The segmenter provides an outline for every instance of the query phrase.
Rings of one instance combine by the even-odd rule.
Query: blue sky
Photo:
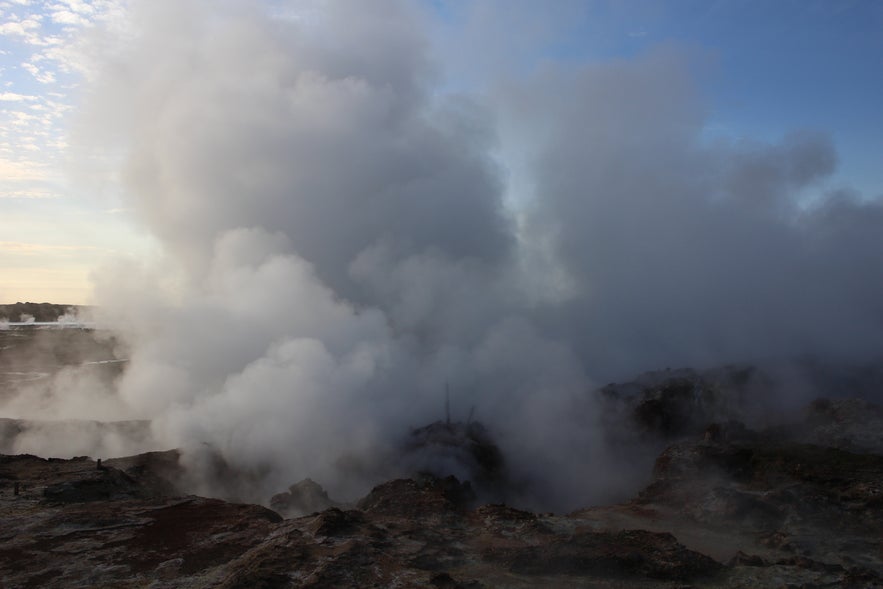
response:
[[[708,101],[708,133],[772,141],[795,129],[809,129],[830,133],[841,157],[838,178],[868,196],[883,194],[883,82],[883,1],[754,0],[726,1],[697,0],[612,2],[569,2],[564,0],[539,9],[536,2],[494,3],[501,13],[514,4],[522,17],[502,16],[503,24],[536,21],[555,24],[520,56],[525,67],[547,60],[576,62],[631,58],[661,45],[672,45],[693,52],[697,58],[696,75]],[[456,35],[472,17],[474,3],[438,0],[430,3],[442,24],[442,34]]]
[[[716,57],[717,65],[707,87],[712,107],[711,120],[734,135],[775,137],[795,128],[808,128],[830,132],[841,155],[841,177],[863,191],[881,192],[883,119],[883,57],[883,2],[775,2],[698,3],[666,16],[659,24],[661,35],[707,48]]]
[[[706,136],[772,141],[795,129],[809,129],[830,134],[839,155],[839,170],[820,190],[848,187],[871,199],[883,195],[883,2],[875,0],[611,1],[561,0],[557,2],[426,0],[420,5],[430,22],[429,32],[451,90],[482,93],[486,81],[499,76],[516,76],[546,62],[580,63],[632,58],[662,45],[674,45],[695,56],[695,76],[707,103]],[[111,194],[94,194],[72,176],[69,134],[91,66],[88,40],[98,28],[119,26],[124,18],[125,0],[14,0],[0,2],[0,277],[0,302],[43,300],[72,303],[89,302],[89,272],[104,260],[121,254],[144,255],[151,249],[150,239],[139,233]]]

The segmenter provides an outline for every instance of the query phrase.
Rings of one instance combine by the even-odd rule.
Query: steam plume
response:
[[[644,369],[811,354],[864,360],[883,350],[883,205],[840,190],[807,207],[804,198],[835,170],[837,156],[825,134],[798,129],[777,143],[704,140],[704,106],[692,80],[688,55],[669,50],[591,66],[547,66],[492,82],[482,96],[447,95],[443,60],[434,54],[422,15],[405,2],[321,3],[293,18],[247,2],[155,1],[133,3],[130,32],[101,67],[85,111],[82,141],[122,156],[123,196],[164,249],[159,263],[122,263],[96,273],[96,302],[130,347],[129,365],[116,388],[128,417],[150,420],[157,445],[184,447],[195,464],[204,443],[218,450],[230,464],[257,473],[260,497],[309,475],[337,494],[354,495],[396,468],[382,460],[403,430],[442,417],[444,382],[450,381],[454,413],[477,405],[477,416],[497,433],[517,475],[546,482],[536,502],[570,508],[607,497],[628,483],[628,474],[609,465],[589,391],[596,385]]]

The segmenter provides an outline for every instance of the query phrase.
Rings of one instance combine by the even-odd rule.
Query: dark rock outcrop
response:
[[[469,482],[462,483],[453,476],[449,476],[442,479],[431,477],[423,477],[419,480],[409,479],[394,480],[375,487],[367,496],[358,502],[358,508],[373,514],[410,518],[430,517],[465,512],[477,500]]]
[[[508,484],[506,464],[503,454],[493,439],[489,430],[479,422],[473,420],[467,423],[438,421],[426,426],[412,430],[404,442],[401,463],[410,476],[426,475],[438,478],[454,476],[461,480],[468,481],[483,495],[491,497],[503,494]]]
[[[7,587],[221,587],[226,589],[256,587],[596,587],[882,587],[883,563],[879,542],[883,521],[883,457],[867,447],[859,450],[853,440],[863,440],[878,408],[844,401],[814,402],[803,421],[792,426],[753,431],[738,422],[723,420],[669,446],[657,457],[652,481],[634,500],[614,505],[584,509],[568,515],[535,514],[501,504],[478,505],[471,485],[452,476],[393,480],[377,486],[352,509],[333,507],[287,521],[268,508],[178,494],[174,481],[181,475],[176,451],[103,461],[100,470],[91,459],[52,460],[26,456],[0,456],[0,585]],[[290,489],[284,501],[292,502],[294,495],[330,502],[320,486],[306,480]],[[835,425],[838,435],[817,434]]]
[[[307,478],[289,487],[288,491],[274,495],[270,500],[270,507],[285,517],[297,517],[321,511],[335,507],[340,507],[344,505],[330,499],[326,491],[317,483],[311,479]]]

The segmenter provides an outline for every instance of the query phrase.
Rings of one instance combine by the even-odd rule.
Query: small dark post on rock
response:
[[[103,469],[102,465],[102,461],[99,457],[99,459],[97,459],[96,467],[98,471]]]
[[[19,482],[15,482],[14,485],[14,494],[15,496],[19,496],[20,492],[20,484]]]

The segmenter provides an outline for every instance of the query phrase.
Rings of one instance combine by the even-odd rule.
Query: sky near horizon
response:
[[[558,2],[415,0],[425,18],[426,34],[443,82],[435,91],[483,96],[499,89],[499,85],[550,64],[600,63],[631,60],[650,52],[673,47],[692,56],[695,81],[703,98],[705,141],[774,142],[794,131],[826,133],[837,152],[837,171],[807,189],[803,196],[809,203],[820,194],[846,190],[868,200],[883,197],[883,11],[881,1],[708,1],[680,0],[671,2],[562,0]],[[125,26],[126,0],[0,0],[0,304],[21,301],[90,304],[92,273],[114,258],[151,256],[157,246],[124,204],[115,184],[92,181],[81,168],[89,158],[78,150],[79,105],[90,88],[101,31]],[[271,1],[280,18],[302,9],[303,3]],[[509,169],[507,192],[517,193],[518,169]],[[510,160],[502,154],[502,166],[518,167]]]

